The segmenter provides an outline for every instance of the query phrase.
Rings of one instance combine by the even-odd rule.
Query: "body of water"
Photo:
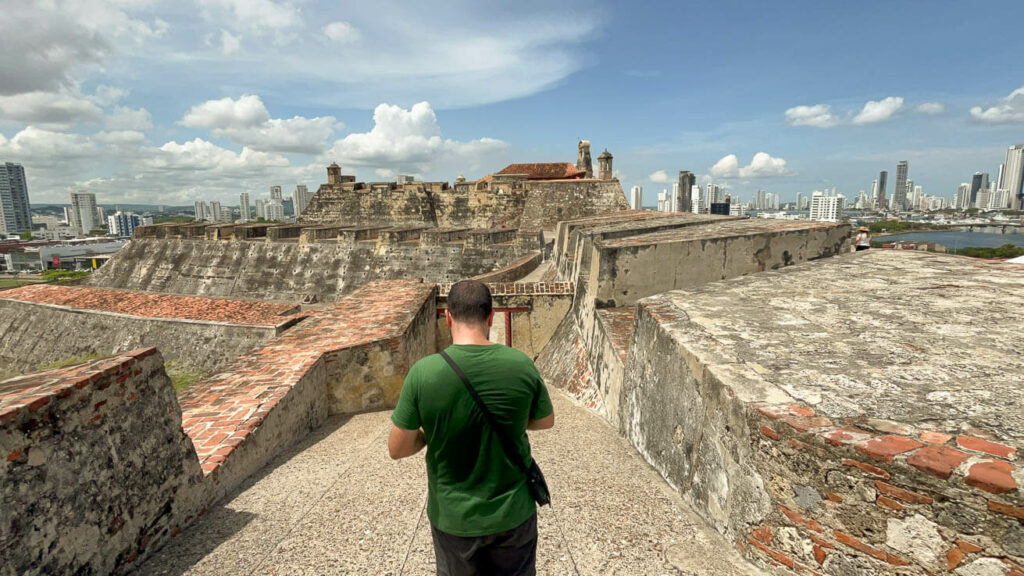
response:
[[[1003,234],[959,231],[939,231],[935,232],[915,232],[884,236],[874,236],[872,240],[886,243],[899,241],[919,243],[924,242],[933,242],[944,245],[947,249],[955,249],[971,247],[987,247],[992,248],[1001,246],[1005,244],[1012,244],[1016,246],[1024,246],[1024,234]]]

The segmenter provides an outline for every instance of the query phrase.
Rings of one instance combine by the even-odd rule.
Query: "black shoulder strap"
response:
[[[497,435],[509,459],[519,467],[523,472],[527,472],[528,470],[513,442],[503,431],[476,391],[473,387],[465,374],[456,362],[444,351],[438,352],[445,360],[461,380],[481,411],[493,430]]]

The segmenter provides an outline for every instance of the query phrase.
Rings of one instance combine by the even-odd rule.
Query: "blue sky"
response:
[[[834,186],[849,196],[868,188],[880,169],[894,171],[897,160],[910,160],[910,176],[929,194],[949,196],[977,170],[995,173],[1009,146],[1024,141],[1024,89],[1024,61],[1012,53],[1019,42],[1024,3],[993,1],[980,5],[952,2],[559,2],[480,3],[320,2],[309,0],[117,0],[51,0],[7,6],[0,27],[0,52],[25,56],[0,62],[0,160],[25,163],[33,202],[66,202],[70,189],[96,191],[101,203],[131,202],[185,204],[201,198],[236,203],[239,191],[262,197],[271,185],[321,184],[326,163],[336,160],[364,181],[411,173],[434,181],[481,177],[512,162],[574,160],[577,137],[590,139],[597,150],[610,149],[623,186],[643,185],[647,204],[683,168],[722,184],[746,200],[760,187],[792,200],[799,193]]]

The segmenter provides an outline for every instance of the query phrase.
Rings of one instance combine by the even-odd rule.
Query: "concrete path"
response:
[[[435,573],[429,526],[425,516],[426,480],[422,455],[394,463],[386,454],[386,435],[390,428],[389,411],[335,419],[288,453],[281,455],[145,563],[135,574],[172,575],[278,574],[285,575],[359,574],[422,575]],[[746,575],[760,572],[740,558],[733,547],[696,517],[670,488],[609,425],[552,388],[557,420],[555,430],[531,433],[531,442],[554,496],[554,509],[544,506],[539,515],[538,574],[621,574]]]

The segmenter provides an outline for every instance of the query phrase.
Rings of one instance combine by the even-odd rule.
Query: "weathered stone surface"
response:
[[[134,239],[89,279],[90,286],[218,297],[247,298],[296,302],[313,297],[319,302],[331,302],[371,281],[404,278],[422,278],[429,282],[448,283],[490,272],[520,259],[531,251],[514,242],[468,247],[463,243],[423,246],[417,241],[380,246],[375,242],[297,244],[285,242],[181,240],[169,239]]]
[[[137,561],[199,513],[203,501],[200,492],[202,476],[191,442],[181,429],[181,413],[161,355],[153,348],[72,367],[0,382],[0,454],[7,457],[0,459],[0,574],[109,574]]]
[[[937,565],[944,556],[947,546],[937,529],[937,524],[918,514],[902,518],[889,518],[886,533],[886,544],[894,549],[907,555],[924,565]]]

